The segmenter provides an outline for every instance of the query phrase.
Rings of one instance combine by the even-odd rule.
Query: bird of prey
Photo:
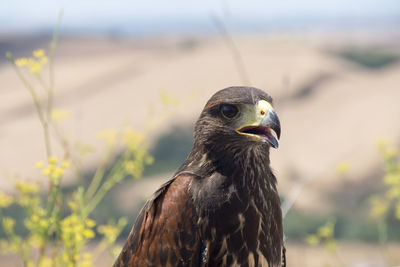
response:
[[[172,178],[160,187],[142,209],[114,266],[265,266],[272,267],[285,265],[281,208],[280,201],[276,186],[277,181],[270,167],[270,147],[277,148],[280,135],[280,122],[272,106],[272,98],[262,90],[250,87],[229,87],[214,94],[206,104],[195,126],[193,147],[187,159]]]

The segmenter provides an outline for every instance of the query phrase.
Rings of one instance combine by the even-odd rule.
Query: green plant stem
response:
[[[51,114],[53,103],[55,81],[55,79],[54,68],[55,70],[54,64],[54,58],[55,52],[57,45],[62,18],[63,14],[63,10],[59,10],[58,18],[56,26],[54,30],[52,40],[50,45],[49,62],[49,84],[47,109],[48,119],[50,121],[52,121]]]
[[[76,155],[72,152],[75,152],[70,148],[72,147],[71,143],[66,136],[63,135],[62,132],[56,123],[52,123],[51,125],[53,129],[54,135],[57,138],[61,145],[64,151],[64,159],[66,160],[70,160],[74,168],[74,175],[77,179],[78,181],[82,182],[81,165],[80,167],[79,160],[76,159]]]
[[[35,75],[37,78],[40,84],[47,93],[48,93],[50,89],[49,87],[43,79],[41,75],[39,74],[40,75]]]
[[[45,117],[43,110],[43,107],[39,97],[35,91],[32,85],[24,76],[15,64],[15,63],[12,57],[9,60],[15,71],[18,77],[23,83],[30,93],[36,108],[40,122],[42,126],[44,134],[44,138],[46,150],[47,157],[51,157],[51,144],[50,140],[48,122]]]
[[[47,92],[47,99],[46,116],[47,120],[44,120],[43,129],[44,129],[46,142],[48,143],[48,158],[52,155],[50,143],[49,128],[49,124],[52,124],[52,114],[54,91],[54,58],[55,50],[57,45],[60,23],[61,25],[62,13],[62,9],[59,13],[56,27],[53,33],[53,37],[52,41],[50,45],[49,66],[49,86],[47,87],[42,78],[38,77],[41,84]],[[48,220],[55,215],[55,221],[56,225],[60,219],[57,213],[57,207],[56,203],[57,197],[60,193],[60,181],[56,183],[50,180],[50,184],[49,186],[50,194],[48,202],[46,216]],[[49,239],[50,231],[51,226],[49,225],[45,232],[44,237],[44,242],[41,249],[40,249],[38,262],[40,263],[45,255],[47,247],[47,243]]]
[[[94,198],[90,199],[88,203],[84,209],[84,215],[87,216],[92,212],[104,197],[109,190],[117,183],[122,179],[120,178],[125,176],[125,172],[123,168],[123,163],[125,160],[125,156],[122,156],[114,165],[111,170],[108,176],[109,177],[101,186],[93,197]]]
[[[55,208],[51,216],[55,218],[55,226],[54,224],[56,237],[55,240],[55,244],[51,253],[51,258],[54,264],[55,261],[60,247],[61,237],[61,225],[60,227],[61,216],[62,196],[61,192],[59,192],[56,197],[56,203]],[[46,250],[46,246],[44,246],[44,249],[43,254],[41,254],[39,258],[42,260],[45,254]],[[49,237],[49,230],[45,233],[47,234],[46,239],[47,241]],[[40,261],[38,265],[39,267],[40,265]],[[47,243],[43,244],[46,245],[46,244]]]
[[[29,265],[30,259],[29,261],[30,254],[29,249],[27,253],[27,250],[26,252],[24,248],[25,244],[22,244],[21,248],[22,252],[21,251],[22,255],[23,256],[21,256],[23,260],[24,266],[25,267],[29,267]]]
[[[56,184],[51,181],[50,184],[50,193],[47,206],[46,213],[46,217],[48,221],[52,217],[56,218],[55,219],[55,224],[59,223],[60,217],[59,215],[60,211],[57,207],[56,202],[58,195],[59,197],[61,193],[59,190],[59,184],[61,183]],[[46,253],[47,249],[47,243],[48,243],[51,231],[52,225],[49,225],[45,231],[44,234],[43,239],[44,241],[39,250],[38,263],[39,267]],[[60,238],[56,238],[56,243],[59,239]]]
[[[102,180],[103,180],[106,169],[115,151],[115,146],[110,146],[106,154],[107,155],[104,160],[100,167],[97,169],[95,174],[93,178],[85,195],[85,199],[87,203],[90,199],[91,199],[98,189]]]

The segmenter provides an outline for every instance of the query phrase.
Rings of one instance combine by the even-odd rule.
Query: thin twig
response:
[[[52,41],[50,45],[49,66],[49,84],[47,92],[48,93],[47,97],[46,118],[46,122],[43,128],[44,128],[45,133],[48,144],[49,150],[48,157],[52,156],[51,146],[51,142],[49,134],[49,125],[52,125],[52,111],[54,88],[54,55],[58,39],[59,29],[61,23],[62,15],[62,10],[60,10],[57,22],[56,27],[53,33],[53,37]],[[59,211],[57,211],[57,196],[60,191],[60,182],[55,183],[50,179],[49,189],[50,193],[48,202],[47,207],[47,217],[58,216]],[[47,248],[47,244],[49,240],[49,234],[50,226],[45,233],[43,248],[40,252],[38,262],[40,262],[45,255]],[[55,255],[59,245],[60,240],[59,235],[56,239],[56,245],[53,249],[53,255]]]
[[[108,176],[109,178],[102,184],[93,197],[89,200],[88,204],[84,207],[83,212],[83,217],[85,217],[89,215],[97,206],[104,197],[109,190],[117,183],[122,179],[120,178],[125,176],[123,165],[123,163],[125,160],[126,155],[123,155],[113,166],[109,172]]]
[[[235,65],[243,83],[244,84],[250,86],[251,86],[251,84],[250,79],[241,54],[235,43],[228,30],[224,22],[220,19],[215,14],[211,13],[210,16],[214,24],[223,38],[227,46],[230,50],[235,63]]]
[[[48,103],[47,108],[48,120],[52,122],[51,114],[53,103],[54,88],[55,84],[54,63],[54,57],[57,44],[58,40],[61,22],[63,14],[62,8],[59,12],[56,26],[54,30],[52,40],[50,45],[49,64],[49,82]]]
[[[27,80],[16,65],[12,55],[9,54],[7,57],[18,77],[20,79],[31,95],[33,101],[39,118],[39,120],[43,128],[44,132],[44,138],[47,157],[51,157],[51,146],[49,138],[49,131],[48,123],[46,119],[41,101],[34,88],[31,83]]]
[[[98,169],[97,169],[89,186],[84,198],[86,202],[90,201],[93,197],[97,191],[100,185],[103,178],[104,178],[104,174],[106,170],[108,165],[115,154],[115,150],[116,146],[112,146],[110,147],[109,147],[105,157],[102,163]]]

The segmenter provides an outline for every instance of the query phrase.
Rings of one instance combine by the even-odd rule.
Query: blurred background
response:
[[[31,96],[5,55],[10,51],[15,58],[30,57],[33,50],[42,49],[48,54],[59,11],[63,10],[54,62],[54,109],[58,111],[57,129],[73,148],[73,157],[79,158],[80,179],[71,171],[67,171],[61,185],[66,194],[81,184],[87,184],[100,165],[107,148],[98,137],[99,133],[130,126],[144,135],[153,163],[145,167],[141,179],[127,179],[115,185],[94,210],[92,217],[99,224],[125,215],[129,220],[118,241],[122,244],[127,236],[138,212],[148,197],[177,170],[191,149],[193,126],[206,101],[216,91],[232,85],[250,85],[264,90],[271,95],[282,125],[282,133],[279,150],[272,150],[272,166],[275,171],[283,204],[288,266],[395,266],[400,264],[400,166],[397,157],[400,134],[400,2],[395,0],[316,1],[312,0],[262,1],[219,0],[189,1],[180,0],[124,1],[4,1],[0,11],[0,190],[12,196],[15,192],[15,184],[19,179],[37,181],[43,178],[34,163],[47,158],[42,129]],[[23,266],[22,261],[8,254],[0,256],[0,266]],[[66,143],[53,141],[54,154],[63,157]],[[6,213],[14,217],[23,216],[11,205]],[[115,150],[115,160],[123,149],[123,145]],[[40,81],[33,79],[32,84],[40,86]]]

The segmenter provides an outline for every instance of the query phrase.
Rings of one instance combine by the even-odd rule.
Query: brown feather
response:
[[[192,178],[190,175],[179,175],[162,186],[156,193],[154,197],[147,203],[141,212],[128,238],[128,240],[114,266],[197,266],[200,262],[200,251],[201,241],[199,236],[197,227],[193,222],[197,221],[196,211],[190,198],[188,186]]]

